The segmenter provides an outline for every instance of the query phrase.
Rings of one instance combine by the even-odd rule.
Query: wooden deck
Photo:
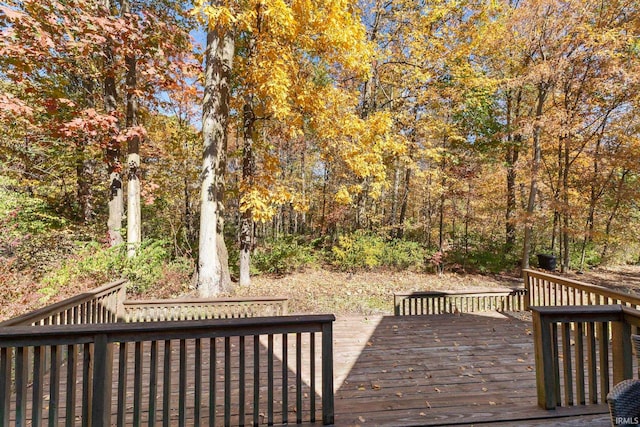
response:
[[[345,426],[483,425],[493,423],[499,425],[610,426],[607,409],[604,405],[579,406],[548,411],[537,408],[534,353],[530,322],[496,313],[482,315],[473,314],[401,317],[384,316],[358,317],[339,317],[334,325],[334,348],[336,425]]]
[[[547,411],[538,408],[537,403],[533,340],[530,322],[493,312],[482,314],[415,316],[338,316],[333,330],[334,352],[335,426],[429,426],[464,425],[528,426],[603,427],[610,425],[607,408],[603,405],[578,406]],[[164,399],[171,401],[168,418],[156,412],[155,425],[179,425],[179,407],[185,407],[183,424],[187,426],[208,424],[208,406],[216,407],[217,425],[222,425],[225,411],[231,411],[231,425],[242,424],[239,414],[245,413],[244,422],[266,424],[269,412],[277,425],[285,418],[282,408],[287,408],[289,422],[294,422],[300,414],[322,403],[318,363],[314,383],[307,368],[298,369],[295,365],[309,366],[309,337],[302,337],[300,345],[307,349],[298,356],[293,352],[285,359],[282,353],[282,336],[275,336],[273,348],[274,380],[267,380],[269,352],[267,339],[225,343],[224,338],[218,338],[216,355],[208,342],[199,344],[189,340],[170,348],[170,370],[161,368],[166,361],[166,345],[161,341],[157,347],[156,368],[150,369],[147,360],[153,360],[148,343],[138,349],[133,344],[127,347],[127,371],[142,370],[140,382],[128,381],[125,393],[118,397],[118,379],[123,369],[118,356],[114,363],[113,382],[112,422],[121,417],[115,410],[119,399],[125,399],[126,412],[122,414],[121,425],[149,425],[149,411],[144,410],[136,417],[136,405],[152,401],[159,407]],[[231,406],[226,409],[223,389],[246,382],[248,405],[239,408],[237,403],[244,400],[235,387],[230,398]],[[215,400],[210,400],[213,383],[203,382],[201,392],[190,391],[201,372],[217,383]],[[165,382],[179,384],[184,377],[184,395],[176,387],[164,398],[161,393]],[[75,414],[83,414],[81,403],[83,382],[81,377],[77,384]],[[269,410],[266,383],[274,383],[275,406]],[[64,377],[69,368],[63,368],[61,390],[63,402],[66,388]],[[194,409],[194,400],[205,402],[201,412]],[[296,389],[301,390],[299,403],[291,392]],[[46,395],[43,421],[47,424]],[[143,360],[144,364],[136,368],[134,360]],[[296,342],[294,334],[289,337],[289,345]],[[207,376],[215,365],[217,374]],[[258,371],[261,378],[259,382],[253,382]],[[288,384],[286,393],[282,388],[283,381]],[[320,352],[319,342],[315,347],[316,355]],[[73,424],[82,425],[79,416]],[[149,375],[158,369],[154,379]],[[16,425],[13,417],[8,425]],[[232,374],[224,377],[226,369]]]

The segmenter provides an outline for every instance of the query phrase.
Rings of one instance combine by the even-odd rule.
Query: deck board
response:
[[[560,408],[554,412],[537,408],[534,353],[530,322],[495,313],[484,315],[476,314],[398,317],[382,316],[359,317],[353,316],[338,317],[334,327],[334,361],[336,381],[336,425],[343,426],[481,425],[495,423],[508,425],[558,425],[571,422],[576,416],[586,415],[591,417],[581,419],[581,426],[605,426],[609,424],[604,404],[584,407]]]

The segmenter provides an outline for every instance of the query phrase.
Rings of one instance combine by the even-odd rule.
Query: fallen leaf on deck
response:
[[[482,390],[483,392],[487,392],[489,390],[485,387],[483,387]]]
[[[358,419],[360,422],[364,423],[366,420],[361,416],[359,416]]]
[[[401,397],[403,396],[403,393],[401,392],[396,392],[396,396]]]
[[[439,393],[441,393],[441,390],[439,388],[435,387],[434,390]]]
[[[496,404],[496,402],[490,401],[489,400],[489,404],[492,406],[495,406]]]

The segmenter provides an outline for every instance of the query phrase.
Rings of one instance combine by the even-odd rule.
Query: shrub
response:
[[[358,231],[350,235],[339,236],[337,244],[332,248],[333,260],[333,264],[340,269],[344,271],[350,271],[358,269],[370,269],[381,265],[381,260],[385,247],[384,241],[381,237],[371,233]]]
[[[316,262],[316,257],[311,247],[307,245],[303,244],[294,237],[288,236],[288,237],[267,241],[264,246],[255,251],[252,257],[252,266],[256,272],[281,274],[295,271]]]
[[[420,243],[406,240],[395,239],[385,244],[380,260],[383,266],[396,268],[401,270],[408,269],[423,269],[424,267],[426,252]]]
[[[187,282],[194,265],[190,260],[182,258],[172,259],[167,242],[162,240],[147,240],[141,244],[136,257],[128,258],[126,254],[126,244],[108,248],[102,246],[96,242],[91,242],[83,246],[80,250],[70,257],[58,268],[48,273],[44,278],[42,282],[44,286],[40,291],[46,295],[55,295],[58,288],[67,286],[73,282],[89,280],[97,285],[121,278],[129,280],[128,290],[134,293],[143,293],[160,284],[166,282],[167,278]]]

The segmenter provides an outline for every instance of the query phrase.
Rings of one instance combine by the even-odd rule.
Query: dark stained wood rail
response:
[[[538,405],[546,409],[554,409],[558,406],[568,406],[604,403],[611,386],[625,379],[631,378],[634,370],[630,336],[632,326],[640,326],[640,311],[619,305],[603,305],[597,306],[551,307],[532,307]]]
[[[0,327],[15,326],[46,325],[59,325],[113,323],[118,322],[121,315],[121,303],[126,299],[126,280],[119,280],[104,285],[98,288],[23,315],[0,323]]]
[[[529,295],[528,306],[562,306],[585,305],[604,305],[619,304],[634,308],[640,308],[640,297],[616,291],[600,286],[585,283],[534,270],[523,270],[524,283]]]
[[[394,294],[394,315],[423,315],[486,312],[491,311],[521,311],[526,309],[526,289],[490,289],[488,290],[465,290],[443,291],[431,291]]]
[[[0,426],[40,425],[45,421],[50,425],[75,425],[79,419],[83,426],[142,425],[185,426],[189,420],[197,425],[222,425],[315,423],[320,412],[322,424],[334,424],[332,323],[336,318],[332,315],[303,316],[163,322],[1,328],[0,333]]]
[[[262,298],[224,299],[184,299],[162,300],[127,300],[123,301],[124,322],[133,322],[166,321],[175,320],[194,320],[224,318],[238,318],[255,317],[282,316],[287,314],[287,298],[281,297],[260,297]]]

